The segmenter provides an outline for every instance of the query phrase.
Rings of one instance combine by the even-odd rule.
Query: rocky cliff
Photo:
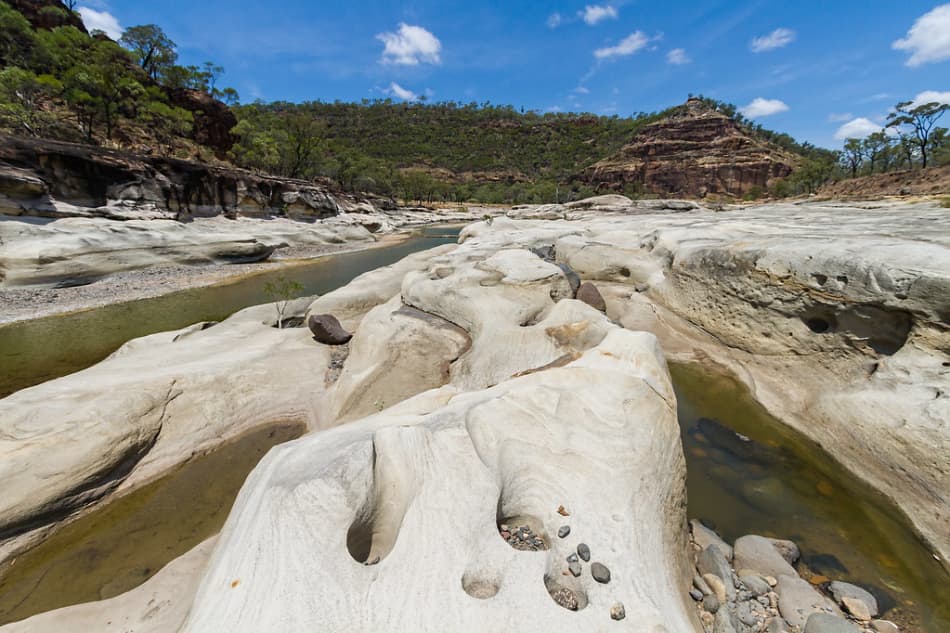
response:
[[[18,216],[61,217],[80,216],[119,219],[172,219],[181,220],[219,215],[231,217],[286,217],[298,220],[314,220],[347,212],[372,211],[375,207],[367,201],[330,191],[326,184],[264,176],[232,167],[214,166],[155,156],[139,155],[89,146],[0,135],[0,214]]]
[[[797,157],[756,137],[725,115],[707,106],[699,99],[690,99],[676,114],[645,127],[616,154],[596,163],[582,173],[581,179],[603,190],[621,190],[631,185],[641,187],[647,192],[665,196],[672,195],[703,197],[708,194],[742,196],[757,188],[765,189],[773,179],[788,176],[798,161]]]

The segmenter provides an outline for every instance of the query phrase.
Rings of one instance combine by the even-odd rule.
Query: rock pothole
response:
[[[496,579],[486,578],[474,574],[464,573],[461,580],[463,589],[468,595],[476,599],[483,600],[489,599],[495,596],[499,590],[499,583]]]

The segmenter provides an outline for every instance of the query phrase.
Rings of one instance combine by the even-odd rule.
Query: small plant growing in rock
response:
[[[941,207],[946,208],[950,208],[950,196],[941,199],[940,203]]]
[[[267,282],[264,287],[264,293],[274,302],[278,317],[278,328],[282,330],[285,312],[290,301],[298,296],[302,292],[303,286],[298,282],[281,275],[276,280]]]
[[[482,219],[487,225],[491,226],[493,221],[493,216],[489,214],[483,214]]]

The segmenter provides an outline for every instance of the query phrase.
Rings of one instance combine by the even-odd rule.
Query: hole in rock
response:
[[[283,329],[294,328],[300,328],[304,326],[305,322],[305,317],[302,316],[298,317],[288,317],[283,319],[282,324]],[[275,322],[271,327],[278,329],[278,324]]]
[[[372,479],[364,504],[357,513],[347,532],[346,543],[348,551],[355,561],[368,565],[377,564],[391,552],[395,545],[406,513],[421,483],[420,477],[413,466],[418,460],[416,453],[426,444],[425,439],[418,436],[427,434],[425,430],[411,427],[391,427],[378,430],[373,436]]]
[[[499,498],[496,509],[496,525],[500,535],[509,545],[515,549],[523,551],[540,551],[548,549],[549,539],[543,528],[543,523],[535,516],[525,513],[522,509],[517,507],[508,499],[509,495],[503,491]]]
[[[628,278],[631,276],[631,272],[628,267],[624,267],[620,268],[619,273],[622,277]]]
[[[812,276],[817,282],[820,285],[824,285],[828,279],[827,275],[822,274],[818,273],[813,273]]]
[[[563,608],[572,611],[578,611],[587,607],[588,601],[587,595],[579,586],[575,579],[564,576],[559,577],[548,573],[544,578],[544,582],[547,590],[554,602]]]
[[[499,585],[496,579],[489,579],[466,572],[461,579],[463,590],[471,597],[482,600],[494,597],[499,592]]]
[[[832,324],[828,319],[817,316],[804,318],[804,323],[812,332],[820,334],[827,333],[832,330]]]

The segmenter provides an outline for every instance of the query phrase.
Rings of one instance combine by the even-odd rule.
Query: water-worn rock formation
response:
[[[376,414],[273,452],[241,495],[195,601],[186,630],[295,630],[346,625],[360,629],[455,630],[477,621],[481,630],[507,630],[514,613],[555,628],[598,630],[623,610],[622,630],[648,623],[658,631],[694,631],[686,599],[685,474],[673,395],[662,355],[652,335],[624,331],[600,312],[575,299],[564,271],[524,249],[474,241],[464,246],[440,248],[368,274],[313,303],[311,314],[335,314],[354,335],[340,377],[330,379],[331,348],[312,341],[306,328],[276,329],[260,322],[271,306],[247,310],[218,325],[136,339],[104,363],[72,376],[27,389],[1,401],[4,441],[0,446],[10,488],[1,515],[7,534],[19,533],[5,548],[8,556],[61,511],[126,491],[254,422],[295,417],[317,430],[368,413]],[[529,526],[546,544],[536,553],[513,550],[498,533],[501,522]],[[587,562],[580,577],[569,576],[567,557],[582,539],[591,548],[591,560],[610,569],[609,583],[596,581]],[[181,434],[197,418],[204,421],[191,435],[194,445]],[[570,537],[554,539],[559,527],[570,524]],[[89,434],[89,424],[109,427]]]
[[[710,108],[697,99],[690,99],[677,114],[644,127],[633,139],[616,154],[596,163],[582,173],[581,178],[599,189],[623,189],[629,185],[641,187],[643,191],[664,196],[704,197],[708,194],[744,195],[754,188],[764,191],[773,179],[788,176],[799,161],[797,157],[755,136],[725,115]]]
[[[0,213],[11,216],[60,217],[83,216],[116,219],[170,219],[183,220],[220,215],[231,217],[283,217],[309,221],[337,215],[345,211],[373,211],[376,207],[364,201],[332,191],[324,184],[265,176],[232,167],[215,166],[156,156],[148,156],[84,145],[0,135]]]

